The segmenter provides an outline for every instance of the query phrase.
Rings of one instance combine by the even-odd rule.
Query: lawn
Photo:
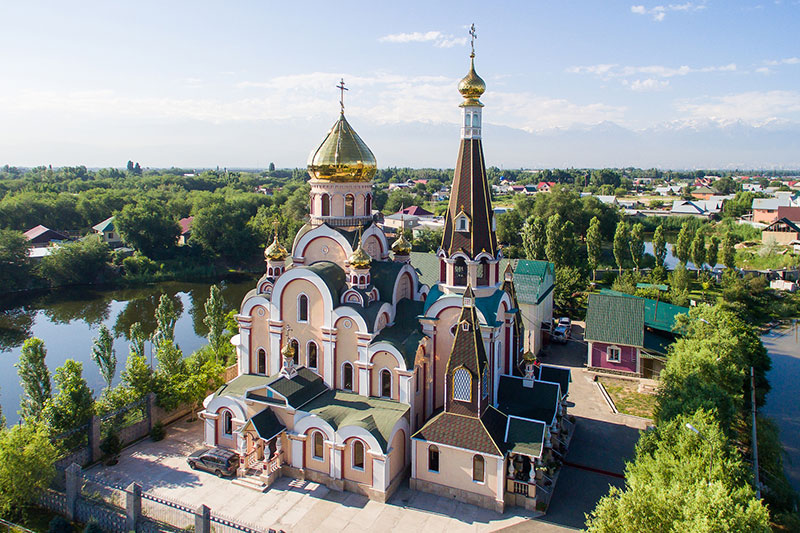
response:
[[[599,377],[598,379],[606,390],[616,406],[617,410],[622,413],[647,418],[652,418],[656,402],[656,396],[651,394],[645,394],[638,392],[638,383],[634,381],[625,380],[606,377]]]

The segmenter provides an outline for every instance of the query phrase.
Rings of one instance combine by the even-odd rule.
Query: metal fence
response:
[[[180,530],[195,526],[195,511],[190,506],[161,497],[142,492],[142,516],[146,518],[152,524],[161,524],[174,527]]]

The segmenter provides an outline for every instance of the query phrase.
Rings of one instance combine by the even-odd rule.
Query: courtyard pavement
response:
[[[586,347],[582,342],[582,323],[574,326],[574,340],[563,346],[550,346],[543,363],[572,367],[573,379],[570,390],[570,412],[577,418],[577,426],[547,514],[541,519],[532,519],[532,513],[514,507],[502,515],[454,500],[410,490],[406,481],[387,503],[379,503],[353,493],[332,491],[323,485],[281,477],[265,494],[233,484],[229,480],[189,469],[185,459],[188,454],[202,446],[202,422],[177,422],[167,427],[167,436],[161,443],[144,440],[126,449],[116,466],[97,466],[91,469],[91,474],[112,483],[125,486],[133,482],[141,484],[144,491],[176,501],[194,509],[203,503],[216,512],[246,524],[290,532],[374,530],[387,531],[533,531],[545,533],[571,531],[583,527],[585,515],[608,490],[610,485],[621,486],[624,462],[631,459],[639,432],[645,425],[642,419],[612,413],[589,374],[583,368]]]

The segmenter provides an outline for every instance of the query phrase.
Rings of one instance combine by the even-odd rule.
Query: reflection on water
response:
[[[17,295],[0,302],[0,404],[9,424],[17,423],[21,390],[15,364],[18,360],[23,342],[33,336],[43,339],[47,349],[46,362],[52,374],[67,359],[74,359],[83,363],[83,374],[90,386],[99,392],[104,384],[90,355],[92,343],[102,323],[115,335],[114,346],[118,360],[116,383],[129,353],[128,334],[131,324],[140,322],[146,335],[152,334],[156,326],[154,315],[161,293],[172,298],[179,316],[175,330],[176,342],[187,355],[205,344],[207,329],[203,322],[205,316],[204,303],[208,296],[210,283],[165,282],[141,288],[106,290],[83,288],[66,289],[35,295]],[[255,278],[219,283],[227,310],[238,308],[245,293],[255,286]],[[145,351],[152,360],[152,347],[148,344]]]

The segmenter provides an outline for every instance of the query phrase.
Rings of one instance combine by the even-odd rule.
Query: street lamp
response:
[[[699,430],[690,423],[686,422],[686,428],[687,428],[698,435],[702,439],[709,443],[711,451],[710,461],[709,468],[708,479],[709,485],[711,482],[711,477],[713,466],[714,451],[714,447],[713,442],[704,436],[700,430]]]

